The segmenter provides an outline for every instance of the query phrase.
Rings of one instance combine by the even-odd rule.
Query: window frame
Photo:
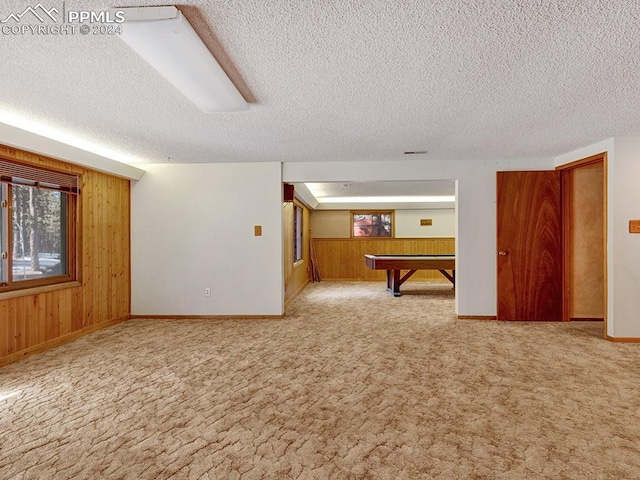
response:
[[[45,184],[41,185],[37,180],[27,179],[30,183],[17,182],[3,175],[0,181],[0,207],[2,218],[2,226],[0,230],[1,244],[7,257],[2,259],[2,269],[6,271],[6,280],[0,277],[0,295],[2,299],[6,294],[44,287],[53,287],[79,281],[79,259],[80,231],[79,227],[81,198],[79,188],[69,190],[65,187],[54,188],[57,185]],[[64,194],[65,211],[61,218],[61,233],[65,238],[65,273],[38,278],[16,281],[13,277],[13,237],[14,233],[13,218],[13,189],[15,185],[39,189],[54,190]],[[71,177],[76,177],[75,184],[81,185],[81,175],[73,172],[52,169],[33,164],[4,157],[0,157],[0,161],[40,172],[44,175],[55,174]]]
[[[370,210],[350,210],[350,238],[355,239],[388,239],[395,238],[395,210],[387,210],[389,209],[381,210],[374,209]],[[391,231],[389,236],[358,236],[354,235],[354,215],[377,215],[385,214],[389,214],[391,219]]]
[[[303,229],[304,221],[304,208],[294,201],[293,206],[293,238],[292,236],[293,244],[292,252],[293,254],[293,262],[294,266],[304,261],[304,233]],[[298,211],[299,213],[299,220],[298,217]]]

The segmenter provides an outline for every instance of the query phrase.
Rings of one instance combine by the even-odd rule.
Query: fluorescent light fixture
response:
[[[359,197],[355,196],[353,197],[317,197],[317,201],[320,203],[432,203],[455,202],[455,196],[379,196]]]
[[[173,6],[143,7],[117,9],[124,12],[125,17],[120,38],[153,67],[200,109],[206,113],[248,110],[249,106],[208,49],[179,10]]]

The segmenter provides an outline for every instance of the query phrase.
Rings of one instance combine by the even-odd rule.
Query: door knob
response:
[[[505,256],[509,255],[508,254],[508,251],[500,250],[502,251],[498,251],[498,255]]]

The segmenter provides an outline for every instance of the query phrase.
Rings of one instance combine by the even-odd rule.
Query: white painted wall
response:
[[[311,232],[312,238],[350,238],[351,218],[349,210],[318,210],[311,212],[310,216]]]
[[[510,170],[533,170],[554,169],[554,162],[550,157],[537,159],[485,161],[443,161],[435,160],[420,162],[407,161],[369,162],[311,162],[287,163],[283,165],[283,181],[288,182],[317,182],[332,181],[345,182],[399,180],[457,180],[457,200],[456,204],[457,226],[456,312],[460,315],[496,315],[496,261],[495,257],[496,231],[496,172]]]
[[[629,234],[629,220],[640,220],[640,189],[638,185],[640,178],[640,137],[615,137],[615,161],[613,167],[613,174],[609,178],[609,183],[613,196],[613,223],[612,227],[613,243],[613,281],[614,289],[612,297],[614,320],[611,330],[611,337],[631,337],[640,338],[640,234]]]
[[[640,280],[640,234],[629,234],[629,220],[640,219],[640,190],[637,183],[640,178],[640,137],[616,137],[570,152],[555,159],[557,165],[561,165],[606,151],[607,157],[607,335],[616,338],[640,338]]]
[[[395,238],[438,237],[455,237],[455,209],[426,209],[424,210],[395,210]],[[420,219],[432,219],[432,226],[420,226]]]
[[[197,164],[145,165],[147,171],[140,181],[132,183],[132,315],[279,315],[283,313],[282,206],[281,163],[253,163],[219,164]],[[263,237],[254,237],[254,225],[263,225]],[[205,297],[204,290],[208,287],[212,289],[212,297]]]

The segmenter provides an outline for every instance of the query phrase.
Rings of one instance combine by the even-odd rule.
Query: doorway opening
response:
[[[321,183],[293,183],[295,196],[309,208],[309,219],[304,230],[308,232],[309,252],[313,251],[312,264],[316,268],[322,281],[347,282],[375,281],[385,291],[384,271],[368,268],[365,261],[365,254],[420,256],[447,254],[451,256],[455,253],[457,225],[454,180],[407,180],[403,181],[329,181]],[[409,294],[425,290],[410,288],[418,282],[451,283],[435,269],[421,269],[411,276],[411,281],[404,284],[404,293]],[[377,219],[386,228],[378,235],[373,235]],[[288,283],[285,265],[285,292],[294,290]],[[304,282],[294,288],[296,292],[304,288]],[[455,292],[450,285],[451,296],[455,296]],[[294,295],[284,299],[286,304]]]
[[[607,196],[606,173],[606,156],[606,152],[561,167],[563,205],[564,287],[563,321],[603,321],[603,336],[606,331],[606,314],[607,308],[606,275],[606,200]]]

